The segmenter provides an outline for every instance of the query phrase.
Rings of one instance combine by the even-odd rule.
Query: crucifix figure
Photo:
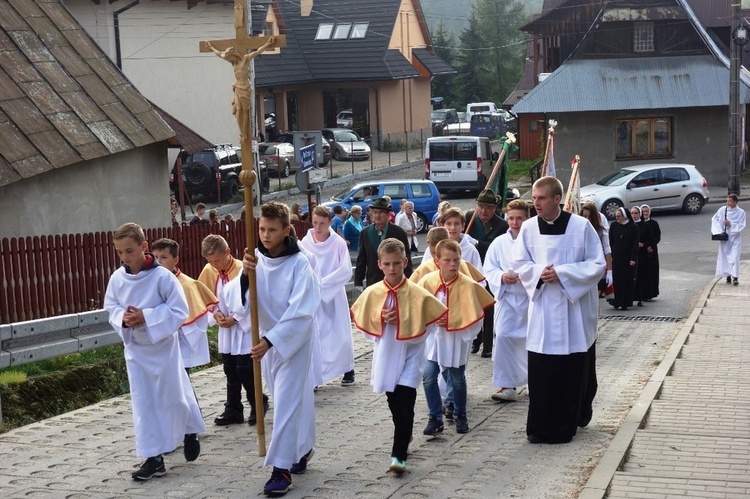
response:
[[[232,111],[237,121],[240,132],[240,137],[241,141],[251,136],[250,113],[250,106],[252,90],[252,86],[249,76],[249,65],[250,61],[262,53],[268,48],[275,44],[276,40],[276,36],[271,36],[267,41],[256,50],[248,54],[243,54],[232,46],[220,51],[213,46],[210,42],[205,42],[206,46],[218,56],[232,64],[236,80],[233,86],[234,97],[232,103]]]

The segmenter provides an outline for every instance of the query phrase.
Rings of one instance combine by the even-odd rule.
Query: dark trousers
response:
[[[255,412],[254,379],[254,369],[252,359],[250,354],[240,355],[222,354],[223,369],[227,379],[227,398],[225,408],[236,411],[242,414],[243,410],[242,397],[242,388],[244,387],[252,411]],[[264,400],[268,398],[264,394]]]
[[[414,410],[416,398],[416,389],[397,384],[393,392],[386,392],[389,408],[391,412],[394,425],[394,438],[391,456],[405,462],[408,454],[408,449],[409,443],[412,437],[414,420]]]
[[[548,443],[565,443],[571,441],[584,416],[591,418],[591,405],[596,389],[592,386],[590,391],[588,385],[591,376],[595,377],[595,370],[590,355],[590,351],[565,355],[551,355],[528,352],[529,398],[529,407],[527,419],[527,434],[539,437]]]

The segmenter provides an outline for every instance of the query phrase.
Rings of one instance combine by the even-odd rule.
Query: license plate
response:
[[[450,174],[450,172],[433,172],[431,175],[431,176],[436,177],[448,177]]]

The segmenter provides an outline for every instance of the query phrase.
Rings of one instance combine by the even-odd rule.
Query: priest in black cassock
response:
[[[592,417],[592,404],[596,391],[595,360],[595,346],[598,322],[598,300],[597,283],[605,274],[606,265],[600,238],[586,218],[561,210],[562,184],[555,177],[543,177],[535,182],[532,189],[532,198],[537,215],[523,223],[510,255],[510,269],[517,273],[529,297],[527,344],[529,392],[530,399],[526,432],[530,443],[565,443],[572,439],[578,428],[588,425]]]

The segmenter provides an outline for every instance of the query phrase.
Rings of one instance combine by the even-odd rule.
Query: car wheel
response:
[[[417,213],[416,229],[418,233],[421,233],[426,232],[429,225],[429,221],[427,220],[426,216],[421,213]]]
[[[288,177],[290,174],[290,166],[289,162],[286,162],[284,166],[283,173],[282,171],[283,177]]]
[[[340,151],[336,148],[333,155],[334,159],[339,160],[339,161],[343,159],[342,158]]]
[[[213,179],[215,184],[214,175],[208,165],[204,163],[191,163],[184,173],[186,182],[189,186],[196,187],[200,187],[210,183]]]
[[[686,197],[683,203],[683,211],[687,214],[695,215],[700,213],[702,209],[703,205],[703,199],[700,195],[693,193]]]
[[[601,212],[604,213],[607,218],[611,220],[615,218],[616,213],[618,209],[624,207],[623,203],[616,199],[610,199],[603,203]]]
[[[240,185],[238,179],[231,179],[222,187],[221,191],[222,203],[230,200],[239,194],[240,190]]]

